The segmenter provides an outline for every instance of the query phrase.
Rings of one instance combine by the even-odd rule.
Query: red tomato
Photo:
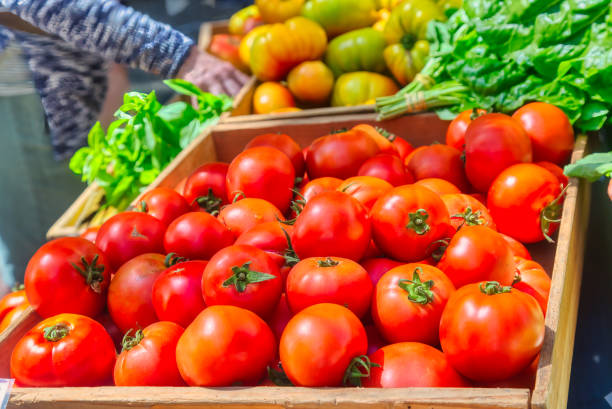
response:
[[[415,342],[402,342],[383,347],[370,355],[370,362],[374,364],[370,371],[370,376],[363,379],[363,387],[390,388],[421,387],[463,387],[468,386],[467,382],[454,370],[443,353],[431,346]]]
[[[554,105],[542,102],[534,102],[525,105],[516,111],[511,117],[519,121],[531,141],[534,161],[547,161],[559,165],[567,164],[574,146],[574,131],[567,115],[560,109]]]
[[[130,329],[142,328],[158,321],[152,302],[152,291],[155,280],[167,267],[165,263],[165,256],[158,254],[144,254],[136,257],[123,265],[116,273],[109,288],[108,297],[108,310],[113,320],[124,334]]]
[[[557,178],[560,185],[563,190],[569,183],[569,179],[564,173],[563,169],[553,163],[549,162],[542,161],[535,164],[549,171]]]
[[[113,341],[116,351],[121,351],[122,346],[122,342],[124,334],[113,321],[112,318],[108,312],[104,312],[98,316],[94,319],[102,325]]]
[[[175,253],[182,257],[199,260],[207,260],[220,250],[232,244],[236,240],[232,233],[220,221],[208,213],[202,212],[190,212],[178,218],[168,226],[164,239],[164,247],[167,253]]]
[[[368,350],[367,354],[370,355],[388,344],[383,338],[378,331],[375,325],[369,324],[364,326],[367,335],[368,343]]]
[[[50,241],[38,249],[27,265],[25,276],[25,290],[29,302],[36,312],[44,318],[50,317],[61,313],[70,313],[86,315],[92,317],[96,316],[104,309],[106,293],[110,282],[111,269],[104,253],[88,240],[78,237],[67,237]]]
[[[163,244],[166,227],[161,221],[150,215],[137,212],[123,212],[112,217],[101,226],[96,239],[96,244],[105,254],[109,260],[110,266],[114,270],[118,269],[121,265],[139,255],[147,253],[163,253],[164,248]]]
[[[161,187],[152,190],[144,194],[139,200],[137,210],[148,214],[156,218],[166,225],[170,224],[174,220],[178,217],[192,210],[185,198],[172,189]]]
[[[401,137],[397,137],[393,140],[393,144],[396,148],[398,152],[399,156],[403,163],[405,163],[406,158],[414,151],[414,147],[407,141]]]
[[[227,189],[231,200],[240,194],[248,198],[258,198],[266,200],[273,204],[283,213],[288,209],[293,196],[292,190],[294,186],[295,172],[292,162],[286,155],[277,149],[265,145],[248,149],[234,158],[229,167],[227,175]]]
[[[363,317],[369,308],[372,294],[373,287],[367,271],[363,267],[351,260],[338,257],[311,257],[303,260],[296,264],[290,272],[287,281],[287,300],[292,311],[296,313],[311,305],[323,303],[332,303],[342,305],[349,309],[359,317]]]
[[[100,228],[100,226],[93,226],[95,227],[90,227],[88,228],[80,234],[80,238],[81,237],[90,241],[95,244],[95,239],[96,241],[97,234]]]
[[[367,249],[362,258],[362,260],[374,258],[385,257],[382,253],[377,247],[373,240],[370,240],[370,242]]]
[[[363,132],[372,138],[377,144],[380,150],[380,154],[387,154],[399,157],[399,154],[397,148],[393,143],[393,142],[397,137],[384,129],[367,124],[359,124],[352,128],[353,131]]]
[[[300,188],[300,193],[303,198],[307,202],[314,197],[321,193],[327,192],[336,191],[338,187],[343,183],[342,179],[331,177],[324,177],[310,180],[301,190]]]
[[[444,202],[449,213],[451,225],[457,230],[463,226],[483,225],[490,228],[496,230],[495,224],[487,208],[475,198],[470,195],[460,194],[447,194],[440,196]]]
[[[114,369],[114,381],[116,386],[184,386],[185,384],[178,370],[176,360],[176,346],[180,337],[184,331],[182,327],[172,322],[163,321],[152,324],[143,329],[136,330],[133,335],[127,333],[123,340],[123,348],[117,359]]]
[[[486,206],[486,197],[484,194],[480,193],[472,193],[468,195],[474,198]]]
[[[305,160],[302,153],[302,149],[292,138],[285,134],[275,133],[269,133],[257,136],[254,138],[246,145],[245,150],[255,147],[262,146],[266,146],[275,148],[286,154],[292,163],[297,177],[303,176],[305,172]]]
[[[451,183],[443,179],[435,178],[427,178],[416,181],[414,184],[425,187],[429,189],[440,196],[447,194],[460,194],[461,190]]]
[[[363,206],[354,198],[341,192],[325,192],[309,200],[295,223],[292,238],[293,246],[299,258],[332,256],[346,258],[357,261],[362,258],[370,242],[370,223],[367,212]]]
[[[329,135],[316,139],[310,146],[307,152],[306,164],[309,177],[313,179],[328,176],[343,179],[356,176],[362,164],[367,160],[380,152],[378,145],[370,136],[365,133],[360,131],[352,130],[348,131]]]
[[[465,147],[465,134],[468,127],[474,119],[486,113],[486,111],[481,109],[476,109],[475,113],[473,109],[469,109],[462,112],[451,121],[447,130],[446,137],[446,144],[455,148],[462,152]]]
[[[460,373],[470,379],[477,381],[494,381],[510,378],[525,369],[533,360],[541,349],[545,330],[543,314],[536,300],[529,295],[494,282],[482,282],[467,285],[457,290],[451,297],[443,313],[440,325],[440,339],[442,348],[451,365]]]
[[[338,386],[342,384],[344,376],[355,358],[362,356],[367,352],[367,336],[365,330],[358,317],[345,307],[334,304],[316,304],[301,311],[290,320],[285,329],[280,340],[279,352],[282,366],[291,382],[297,386],[317,387],[324,386]]]
[[[228,196],[226,186],[226,178],[229,165],[226,163],[208,163],[201,166],[192,173],[186,181],[183,190],[184,197],[196,212],[201,209],[214,215],[218,213],[222,205],[228,204]]]
[[[523,162],[532,162],[531,142],[519,122],[506,115],[499,113],[484,114],[472,122],[468,128],[465,135],[466,146],[465,157],[465,171],[470,182],[475,189],[481,192],[487,192],[494,179],[505,169],[512,165]]]
[[[176,350],[178,368],[184,380],[191,386],[207,386],[256,385],[265,375],[267,366],[272,364],[276,353],[276,345],[273,333],[263,320],[254,313],[238,307],[225,305],[207,307],[185,331],[179,340]]]
[[[513,238],[502,233],[499,234],[505,239],[511,250],[514,256],[518,256],[531,261],[532,258],[529,252],[525,246],[521,243]]]
[[[467,284],[482,281],[498,281],[504,285],[511,285],[514,279],[515,267],[512,253],[509,246],[500,234],[488,227],[476,225],[462,227],[453,237],[437,266],[450,278],[457,289]]]
[[[379,178],[386,181],[394,186],[398,186],[413,183],[414,179],[411,173],[406,170],[401,159],[397,155],[382,154],[378,154],[363,163],[358,172],[358,176],[370,176]]]
[[[59,314],[42,321],[24,335],[18,342],[12,352],[10,363],[11,376],[21,387],[55,387],[78,386],[96,386],[109,385],[112,381],[112,373],[115,362],[115,350],[113,342],[101,324],[88,317],[75,314]]]
[[[263,199],[247,198],[235,202],[223,208],[218,216],[218,220],[222,222],[233,234],[237,238],[248,230],[259,224],[284,220],[284,218],[280,210],[271,203]]]
[[[479,387],[496,388],[511,388],[534,389],[540,356],[540,354],[538,354],[531,364],[517,375],[505,380],[489,382],[478,382],[475,386]]]
[[[26,301],[11,309],[4,317],[0,322],[0,333],[1,333],[14,323],[17,322],[30,307],[29,303],[26,299]]]
[[[202,278],[207,261],[186,261],[174,265],[162,272],[157,278],[152,289],[152,301],[155,312],[159,320],[172,322],[184,327],[188,326],[195,318],[206,306],[203,297],[201,288]]]
[[[282,280],[278,266],[264,251],[250,245],[234,245],[221,250],[213,256],[205,269],[202,279],[202,291],[206,305],[232,305],[250,310],[262,317],[268,317],[272,312],[277,304],[282,292]]]
[[[438,333],[440,318],[448,299],[455,290],[454,286],[447,276],[438,268],[424,264],[405,264],[392,269],[383,275],[376,286],[372,301],[372,317],[378,329],[385,339],[391,343],[410,341],[438,345]]]
[[[534,297],[540,306],[542,310],[544,317],[546,316],[548,300],[551,286],[551,279],[541,265],[534,261],[515,256],[514,259],[516,263],[517,274],[513,283],[513,287]]]
[[[287,298],[285,293],[283,293],[280,298],[278,303],[276,307],[269,318],[268,317],[267,323],[273,331],[276,340],[280,340],[282,333],[286,326],[289,321],[294,315],[289,306],[287,302]]]
[[[443,179],[451,183],[463,191],[468,190],[468,185],[465,173],[464,166],[460,151],[450,146],[438,144],[416,149],[406,160],[405,165],[417,181],[426,178],[436,178]]]
[[[415,185],[408,185],[395,188],[379,199],[371,210],[372,226],[372,234],[377,247],[385,254],[394,259],[402,261],[418,261],[427,257],[436,249],[435,242],[445,237],[448,229],[449,217],[444,203],[437,194],[426,188]]]
[[[533,243],[546,239],[552,241],[550,237],[558,228],[562,210],[561,195],[561,189],[557,179],[554,175],[545,169],[534,164],[519,164],[510,167],[503,171],[494,181],[489,191],[487,201],[489,209],[499,231],[523,243]]]
[[[388,271],[404,263],[400,262],[386,258],[369,258],[369,259],[362,261],[360,265],[365,268],[369,275],[373,285],[375,286],[383,275]]]
[[[28,301],[24,287],[20,285],[21,289],[11,292],[0,299],[0,321],[13,309],[23,303]]]
[[[345,193],[359,201],[366,209],[369,212],[374,204],[378,199],[380,197],[392,189],[394,189],[392,185],[380,178],[369,176],[356,176],[346,179],[337,189],[337,191]]]

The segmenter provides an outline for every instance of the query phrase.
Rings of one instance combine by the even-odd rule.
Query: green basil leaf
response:
[[[180,79],[167,79],[163,83],[173,90],[181,94],[190,96],[197,97],[205,93],[198,87],[196,85],[184,80]]]
[[[612,152],[606,153],[597,153],[591,154],[576,162],[576,163],[565,166],[564,173],[570,177],[575,177],[584,178],[591,182],[597,181],[599,179],[603,176],[609,176],[612,172]]]

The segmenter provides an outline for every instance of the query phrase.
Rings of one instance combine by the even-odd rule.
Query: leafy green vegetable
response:
[[[106,205],[123,210],[135,199],[146,186],[153,182],[162,170],[192,141],[207,127],[216,123],[222,113],[231,109],[233,99],[224,95],[216,96],[202,91],[195,85],[181,79],[165,80],[165,84],[177,92],[195,98],[197,102],[196,108],[186,102],[177,102],[164,106],[158,101],[154,92],[148,94],[133,92],[125,93],[123,104],[115,114],[116,120],[110,124],[105,133],[99,122],[95,124],[88,135],[88,146],[82,148],[75,153],[70,162],[70,168],[73,172],[82,176],[82,180],[91,183],[95,182],[105,189]]]
[[[573,164],[567,165],[564,170],[565,174],[570,177],[575,177],[584,178],[591,182],[594,182],[604,176],[609,178],[612,174],[612,152],[606,153],[595,153],[587,156]]]

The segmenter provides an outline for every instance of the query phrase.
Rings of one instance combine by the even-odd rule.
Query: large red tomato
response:
[[[518,121],[506,115],[499,113],[492,113],[480,116],[469,125],[465,135],[466,146],[465,157],[465,168],[468,179],[474,188],[481,192],[487,192],[494,179],[506,168],[517,163],[532,161],[532,152],[530,140]]]
[[[181,216],[169,225],[164,238],[164,247],[167,253],[175,253],[182,257],[198,260],[207,260],[215,254],[219,250],[232,244],[236,240],[232,233],[220,221],[210,214],[203,212],[191,212]]]
[[[523,243],[533,243],[546,239],[552,241],[550,237],[558,228],[561,216],[562,209],[560,184],[555,176],[547,170],[534,164],[519,164],[510,167],[503,171],[494,181],[488,193],[487,202],[491,214],[499,231]]]
[[[22,284],[18,290],[11,292],[0,299],[0,321],[13,309],[25,302],[28,302],[25,290]]]
[[[254,138],[246,145],[245,150],[251,148],[261,146],[267,146],[275,148],[286,154],[291,161],[294,167],[296,177],[302,177],[305,172],[305,161],[302,153],[302,149],[292,138],[285,134],[275,133],[270,133],[257,136]]]
[[[531,261],[532,258],[528,250],[523,244],[511,237],[502,233],[499,234],[505,239],[509,246],[514,256],[518,256]]]
[[[437,194],[426,188],[415,185],[405,185],[393,189],[379,199],[371,210],[372,226],[372,234],[377,247],[386,255],[396,260],[411,262],[421,260],[429,256],[436,248],[435,242],[445,237],[448,230],[449,216],[444,203]]]
[[[176,218],[192,210],[185,198],[174,190],[169,188],[159,187],[146,193],[139,199],[137,209],[158,219],[166,225],[170,224]]]
[[[289,321],[294,315],[289,306],[287,300],[286,294],[284,292],[280,298],[278,303],[276,307],[270,316],[267,320],[267,324],[269,325],[273,332],[277,341],[280,340],[282,334],[286,326]]]
[[[379,257],[377,258],[369,258],[361,262],[361,265],[365,268],[369,275],[373,285],[375,286],[383,275],[388,271],[394,268],[403,264],[403,263],[391,259]]]
[[[534,261],[515,256],[515,258],[517,273],[513,285],[513,287],[534,297],[541,307],[544,316],[546,316],[548,300],[551,286],[551,279],[541,265]]]
[[[257,225],[263,223],[284,220],[283,216],[279,209],[271,203],[263,199],[251,198],[246,198],[226,206],[221,210],[218,219],[237,237]]]
[[[112,340],[101,324],[88,317],[75,314],[59,314],[42,321],[24,335],[18,342],[13,350],[10,361],[10,369],[11,375],[20,386],[26,387],[102,386],[112,384],[112,374],[115,361],[115,348]]]
[[[226,178],[229,165],[225,163],[214,162],[216,163],[208,163],[201,166],[192,173],[185,182],[183,193],[185,198],[195,211],[203,210],[214,215],[218,213],[222,205],[228,204],[228,196],[226,188]]]
[[[191,386],[209,386],[256,385],[265,375],[267,366],[272,364],[276,354],[276,344],[273,333],[263,320],[253,312],[238,307],[225,305],[207,307],[187,328],[179,340],[176,350],[178,368],[184,380]]]
[[[460,151],[450,146],[438,144],[420,148],[411,153],[404,164],[416,180],[428,178],[438,178],[443,179],[451,183],[457,187],[462,191],[466,191],[468,187],[464,166]]]
[[[465,147],[465,134],[468,127],[474,119],[486,113],[486,111],[481,109],[476,109],[474,113],[473,108],[462,112],[452,120],[447,129],[446,138],[446,144],[455,148],[462,152]]]
[[[422,186],[427,188],[441,196],[447,194],[457,194],[461,193],[461,190],[451,183],[443,179],[437,178],[425,178],[415,182],[416,185]]]
[[[304,187],[300,189],[300,194],[303,199],[307,202],[318,194],[326,192],[336,191],[338,186],[343,183],[343,180],[338,178],[332,177],[324,177],[310,180]]]
[[[392,269],[382,276],[376,286],[372,301],[372,317],[379,331],[388,342],[392,343],[408,341],[425,343],[431,345],[437,345],[439,324],[442,312],[451,294],[455,291],[455,287],[446,275],[438,268],[424,264],[416,264],[403,265]]]
[[[358,176],[370,176],[379,178],[385,180],[393,186],[398,186],[413,183],[414,179],[411,173],[405,169],[403,162],[397,155],[383,154],[379,154],[367,160],[360,168],[358,172]]]
[[[163,321],[152,324],[143,329],[139,329],[132,333],[126,333],[123,342],[123,348],[117,359],[114,369],[114,381],[116,386],[181,386],[186,385],[178,370],[176,360],[176,346],[180,337],[184,331],[182,327],[172,322]]]
[[[27,266],[25,274],[25,289],[28,300],[32,307],[44,318],[63,313],[72,313],[95,317],[104,309],[106,294],[110,281],[111,269],[104,253],[88,240],[79,237],[55,239],[43,245],[30,260]]]
[[[393,139],[393,144],[397,150],[400,158],[405,163],[406,158],[415,150],[413,146],[407,141],[401,137],[398,136]]]
[[[240,194],[248,198],[258,198],[266,200],[273,204],[283,213],[288,209],[293,196],[292,190],[294,186],[295,172],[292,162],[285,154],[277,149],[265,145],[248,149],[236,156],[230,164],[227,175],[227,189],[231,200]]]
[[[560,185],[563,190],[569,183],[569,179],[564,173],[563,169],[557,165],[550,162],[542,161],[535,164],[549,171],[557,178]]]
[[[292,238],[294,249],[300,258],[332,256],[342,257],[357,261],[362,258],[370,242],[370,223],[367,212],[363,206],[354,198],[344,193],[338,192],[325,192],[309,200],[295,223]]]
[[[328,304],[324,303],[311,306],[301,311],[292,318],[287,325],[280,340],[279,352],[282,366],[291,382],[297,386],[319,387],[324,386],[338,386],[342,384],[345,374],[356,358],[363,356],[367,351],[367,336],[364,328],[358,317],[345,307],[334,304]]]
[[[370,211],[375,202],[383,195],[394,188],[392,185],[384,180],[377,177],[367,176],[356,176],[347,179],[336,189],[339,191],[348,194],[360,202],[365,207],[367,211]]]
[[[451,225],[457,230],[464,226],[482,225],[490,228],[496,230],[495,224],[487,208],[479,201],[470,195],[460,194],[447,194],[440,196],[444,202],[449,213]]]

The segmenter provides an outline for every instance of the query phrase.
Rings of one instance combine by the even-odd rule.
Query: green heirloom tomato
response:
[[[332,99],[332,106],[348,106],[361,105],[369,102],[379,97],[393,95],[399,90],[396,84],[391,78],[377,73],[365,72],[354,72],[341,75],[335,83]]]
[[[329,43],[326,55],[325,61],[336,77],[348,72],[363,71],[377,72],[381,73],[386,70],[385,60],[383,54],[386,44],[383,34],[375,29],[369,27],[348,32],[337,37]]]
[[[408,47],[402,44],[393,44],[388,46],[384,51],[384,59],[387,66],[395,78],[400,84],[405,85],[412,81],[416,74],[420,72],[424,66],[429,53],[429,43],[425,40],[418,40],[412,47]]]
[[[303,16],[315,21],[324,27],[328,35],[332,37],[357,29],[370,26],[376,21],[377,15],[377,5],[376,0],[309,0],[303,5],[302,12]]]

